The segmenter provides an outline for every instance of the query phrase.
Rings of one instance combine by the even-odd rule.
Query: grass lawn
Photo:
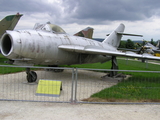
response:
[[[5,74],[19,72],[27,70],[25,69],[27,68],[21,68],[15,67],[17,68],[13,67],[0,67],[0,74]],[[3,62],[9,60],[7,59],[1,54],[0,55],[0,65],[9,65],[5,63]]]
[[[145,72],[147,73],[139,72],[122,72],[125,74],[133,76],[129,78],[120,82],[116,85],[113,86],[109,88],[104,89],[101,91],[90,96],[92,97],[89,98],[84,100],[88,101],[97,102],[103,101],[106,102],[127,102],[125,101],[134,102],[160,102],[160,73],[155,73]],[[120,59],[118,59],[118,63],[120,71],[121,70],[125,70],[152,71],[160,71],[160,65],[157,65],[148,63],[143,63],[139,61],[128,61]],[[105,69],[110,69],[111,67],[111,63],[109,60],[109,62],[101,64],[102,63],[89,64],[85,65],[71,65],[70,67],[84,68]]]
[[[147,78],[139,76],[134,75],[133,77],[128,78],[128,80],[123,80],[125,81],[120,82],[116,85],[109,88],[104,89],[101,91],[92,95],[91,96],[92,100],[95,100],[92,98],[98,98],[105,99],[107,101],[117,101],[122,102],[120,101],[141,102],[160,102],[160,77],[154,77],[154,80],[152,77],[151,79],[147,77]]]
[[[117,60],[118,64],[120,70],[140,70],[145,71],[143,70],[148,71],[160,71],[160,67],[158,67],[158,65],[148,63],[148,65],[147,67],[147,63],[141,63],[143,62],[136,60],[138,61],[134,61],[128,60],[128,61],[124,59],[119,59]],[[105,63],[100,64],[102,63],[85,64],[75,65],[65,65],[65,67],[73,67],[82,68],[86,68],[101,69],[110,69],[111,67],[111,61],[109,61]]]

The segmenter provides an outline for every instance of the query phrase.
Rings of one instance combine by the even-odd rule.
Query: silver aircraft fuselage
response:
[[[1,42],[2,50],[2,54],[8,58],[14,60],[19,61],[19,63],[27,62],[29,65],[29,63],[45,65],[61,65],[68,64],[66,65],[73,64],[93,63],[100,62],[105,62],[111,59],[111,56],[93,54],[89,54],[73,52],[71,53],[58,48],[61,45],[73,45],[77,47],[89,46],[89,45],[107,49],[108,50],[115,51],[117,50],[113,47],[107,44],[103,44],[100,42],[89,39],[82,37],[75,36],[71,36],[67,34],[57,34],[49,32],[44,31],[30,30],[24,30],[26,31],[20,30],[22,31],[8,31],[4,34]]]

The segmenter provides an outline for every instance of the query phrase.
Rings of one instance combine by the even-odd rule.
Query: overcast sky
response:
[[[17,25],[15,29],[32,29],[35,23],[45,23],[49,21],[54,24],[61,26],[67,33],[72,35],[80,30],[89,26],[94,28],[94,38],[105,38],[106,34],[109,33],[117,27],[120,23],[124,23],[126,27],[125,29],[125,33],[132,33],[141,34],[145,37],[141,38],[137,37],[132,38],[128,37],[124,37],[123,39],[142,40],[144,39],[150,41],[152,37],[155,42],[160,38],[160,0],[0,0],[0,20],[7,15],[19,13],[24,14]]]

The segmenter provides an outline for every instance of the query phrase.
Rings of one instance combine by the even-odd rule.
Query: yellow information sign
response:
[[[58,80],[39,80],[38,86],[36,91],[36,95],[44,96],[48,96],[59,97],[60,96],[60,92],[62,89],[62,82]]]

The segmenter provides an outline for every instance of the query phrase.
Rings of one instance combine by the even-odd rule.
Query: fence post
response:
[[[76,96],[77,98],[77,77],[78,71],[77,73],[77,68],[75,69],[74,67],[72,70],[72,80],[71,93],[71,103],[76,103],[77,99]]]
[[[78,69],[76,67],[75,74],[75,93],[74,100],[76,104],[77,101],[77,79],[78,73]]]
[[[73,95],[74,87],[74,83],[75,79],[74,81],[75,77],[75,72],[73,67],[72,72],[72,79],[71,92],[71,103],[74,103],[73,97],[74,93]]]

